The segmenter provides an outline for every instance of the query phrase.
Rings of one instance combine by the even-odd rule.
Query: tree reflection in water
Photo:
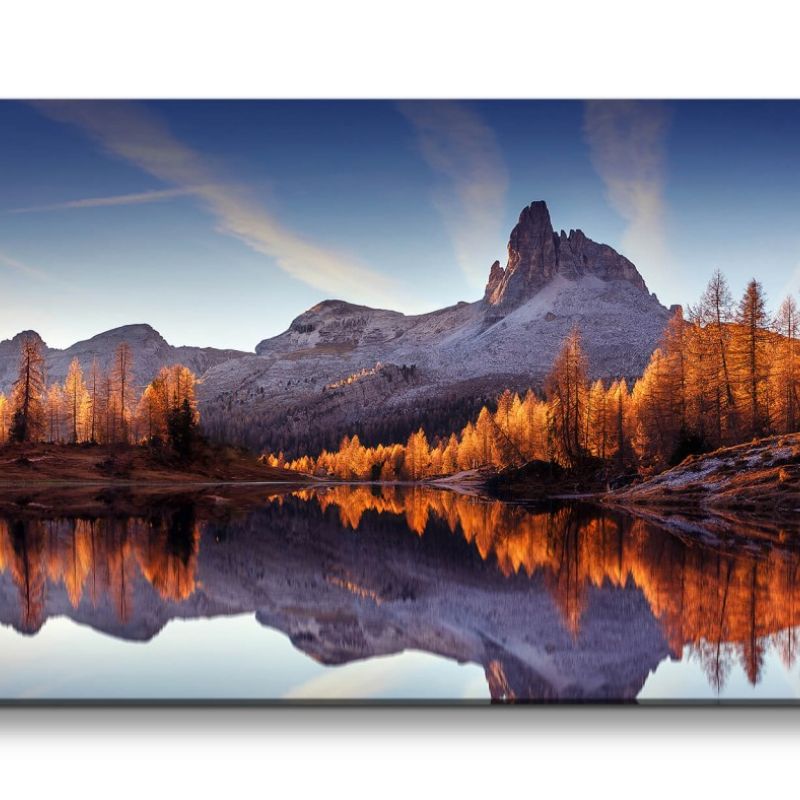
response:
[[[0,618],[27,634],[37,633],[49,615],[63,614],[124,638],[149,639],[170,619],[255,611],[260,622],[282,629],[298,647],[326,664],[413,648],[483,664],[493,696],[505,699],[632,699],[649,673],[667,653],[678,658],[685,648],[701,663],[711,686],[721,690],[735,663],[741,665],[753,685],[761,678],[766,650],[774,647],[788,669],[796,662],[800,554],[774,537],[750,537],[741,523],[730,539],[718,528],[713,537],[677,536],[652,522],[617,511],[577,505],[535,509],[423,487],[338,486],[267,496],[222,518],[180,497],[144,517],[109,513],[90,516],[25,513],[0,517]]]

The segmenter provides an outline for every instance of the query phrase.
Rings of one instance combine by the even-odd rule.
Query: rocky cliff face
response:
[[[484,299],[487,304],[507,309],[516,307],[533,297],[558,274],[570,280],[577,280],[586,275],[595,276],[605,281],[620,280],[627,281],[642,292],[648,292],[645,283],[633,264],[607,245],[595,243],[580,230],[570,230],[568,235],[562,230],[558,235],[553,230],[548,209],[544,201],[535,201],[521,211],[518,223],[512,231],[508,245],[508,261],[504,270],[497,261],[492,265]]]
[[[592,377],[633,379],[642,372],[665,327],[669,313],[649,291],[634,265],[607,245],[595,243],[579,230],[555,234],[545,202],[535,202],[523,210],[509,240],[507,266],[492,264],[484,298],[415,317],[332,300],[320,303],[296,318],[287,332],[257,344],[256,356],[219,364],[206,374],[200,392],[206,420],[219,435],[243,430],[228,420],[238,408],[251,420],[250,430],[244,433],[252,447],[299,452],[325,437],[325,446],[335,446],[345,433],[382,437],[388,420],[412,430],[431,419],[431,407],[445,403],[465,409],[471,398],[491,398],[507,387],[519,390],[540,385],[571,326],[582,329]],[[377,362],[407,371],[413,366],[413,380],[387,381],[388,372],[373,372]],[[349,381],[347,377],[369,371],[363,380]],[[454,416],[452,426],[464,424]]]

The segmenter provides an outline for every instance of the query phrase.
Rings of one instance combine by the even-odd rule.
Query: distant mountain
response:
[[[36,331],[23,331],[10,340],[0,341],[0,391],[8,392],[17,376],[18,364],[21,340],[29,336],[37,337],[42,342],[45,355],[48,382],[64,382],[72,358],[78,358],[84,372],[88,371],[95,357],[102,369],[107,369],[111,366],[114,354],[120,343],[127,342],[132,349],[134,381],[139,389],[149,383],[162,366],[181,362],[199,375],[214,365],[245,355],[240,351],[193,347],[176,347],[169,344],[157,331],[147,324],[135,324],[116,328],[75,344],[63,350],[47,347]]]
[[[668,321],[669,312],[647,288],[635,265],[607,245],[595,243],[579,230],[554,233],[546,203],[538,201],[523,209],[509,239],[507,264],[493,263],[483,299],[415,316],[333,300],[323,301],[297,317],[283,334],[259,342],[254,353],[210,348],[172,347],[149,325],[131,325],[109,331],[63,350],[46,348],[48,380],[64,380],[71,358],[77,357],[85,371],[95,356],[105,369],[120,341],[127,341],[133,349],[136,382],[143,387],[164,364],[182,362],[203,378],[198,392],[204,425],[212,434],[252,446],[295,453],[336,445],[343,434],[356,432],[368,439],[405,436],[422,423],[441,433],[463,424],[480,403],[507,387],[520,390],[540,385],[571,326],[581,327],[592,376],[636,378],[641,374]],[[25,333],[0,343],[0,389],[7,392],[16,375],[20,339]]]

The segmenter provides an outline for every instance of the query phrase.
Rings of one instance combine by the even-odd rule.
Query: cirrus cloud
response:
[[[156,190],[118,195],[84,198],[50,204],[12,209],[5,213],[20,214],[75,209],[109,207],[148,204],[191,195],[197,191],[193,188],[175,188],[177,189]]]
[[[442,217],[452,241],[458,263],[471,285],[483,288],[488,272],[488,265],[502,240],[505,203],[509,177],[501,149],[492,130],[474,110],[459,102],[410,101],[398,103],[398,108],[414,127],[418,146],[425,161],[442,179],[434,191],[433,201]]]
[[[227,181],[209,166],[202,154],[178,140],[159,117],[142,104],[131,102],[103,101],[37,101],[32,104],[42,113],[50,118],[76,127],[97,142],[108,153],[135,165],[143,171],[174,188],[164,191],[194,196],[215,220],[216,229],[223,234],[237,238],[255,251],[272,259],[279,268],[292,277],[320,291],[354,300],[381,305],[397,300],[402,293],[392,279],[373,270],[354,259],[313,242],[282,224],[255,199],[245,186]]]
[[[665,206],[664,193],[666,162],[665,140],[669,124],[669,113],[661,103],[650,101],[588,101],[585,106],[584,133],[589,146],[592,163],[605,185],[610,204],[628,222],[621,246],[635,263],[645,264],[662,276],[670,265],[665,230]]]

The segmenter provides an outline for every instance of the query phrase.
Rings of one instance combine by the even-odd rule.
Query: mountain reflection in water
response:
[[[257,621],[285,633],[295,647],[324,664],[339,664],[414,649],[481,666],[495,700],[634,700],[650,674],[665,658],[698,660],[711,687],[721,691],[733,669],[741,667],[754,686],[761,678],[767,651],[778,653],[787,670],[795,665],[800,614],[800,555],[774,538],[728,540],[723,530],[710,537],[678,536],[645,519],[586,505],[536,510],[429,488],[342,486],[261,496],[244,503],[218,496],[162,498],[145,514],[121,513],[112,505],[90,513],[25,506],[16,514],[6,505],[0,517],[0,621],[26,634],[36,634],[48,618],[60,615],[125,640],[150,641],[172,618],[190,619],[255,612]]]

